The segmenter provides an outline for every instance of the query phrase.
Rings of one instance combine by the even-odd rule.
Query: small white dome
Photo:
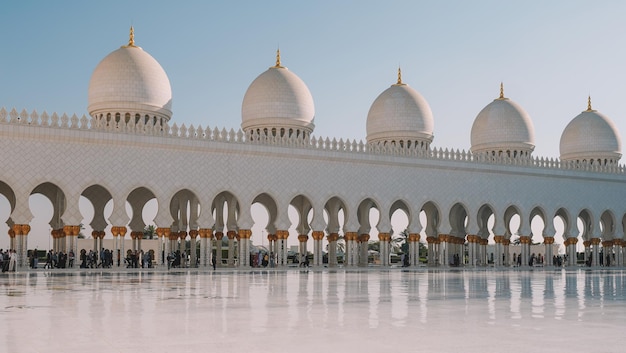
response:
[[[621,139],[618,130],[612,121],[604,115],[592,109],[590,102],[588,110],[584,111],[577,116],[567,125],[562,134],[560,141],[560,160],[599,161],[603,164],[617,162],[621,157]]]
[[[172,115],[172,95],[170,82],[165,72],[158,62],[149,54],[139,47],[135,46],[133,34],[131,27],[131,37],[129,44],[114,51],[105,57],[94,70],[89,84],[88,101],[88,110],[90,115],[96,118],[110,114],[114,117],[117,113],[123,116],[128,114],[133,117],[137,116],[154,118],[168,122]]]
[[[434,123],[432,112],[427,102],[422,95],[406,84],[402,83],[399,72],[398,82],[387,89],[378,96],[370,108],[367,119],[367,143],[400,143],[406,146],[413,144],[422,144],[426,149],[433,139],[433,129]]]
[[[292,129],[310,134],[314,128],[315,109],[312,96],[306,84],[296,75],[280,64],[280,57],[278,52],[276,66],[271,67],[252,82],[245,94],[242,105],[242,127],[243,131],[271,129]]]
[[[500,97],[496,99],[481,110],[474,121],[471,132],[471,149],[472,153],[487,153],[499,155],[504,154],[510,157],[525,156],[529,156],[534,149],[534,129],[533,124],[529,116],[523,108],[516,103],[505,97],[501,91]]]

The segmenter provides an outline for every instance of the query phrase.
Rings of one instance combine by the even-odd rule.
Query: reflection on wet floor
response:
[[[626,321],[626,271],[616,270],[496,271],[431,270],[409,271],[292,271],[174,272],[37,272],[0,276],[0,335],[8,351],[17,351],[34,340],[67,352],[82,351],[80,343],[98,343],[117,351],[129,351],[152,345],[156,351],[179,348],[186,351],[227,343],[221,352],[239,352],[262,343],[280,342],[300,346],[299,352],[316,351],[315,347],[353,347],[366,352],[385,351],[385,340],[376,339],[388,335],[418,335],[421,347],[441,348],[452,347],[461,340],[473,343],[462,346],[464,351],[480,351],[480,331],[486,329],[505,340],[546,330],[556,334],[568,324],[568,333],[587,335],[597,329],[604,337],[616,337],[616,344],[625,340],[621,332]],[[550,347],[540,343],[552,339],[545,335],[537,340],[537,349],[550,351]],[[398,347],[412,347],[411,340],[399,343]],[[264,345],[260,351],[282,351]],[[455,340],[432,340],[449,335]],[[511,346],[510,352],[522,347]]]

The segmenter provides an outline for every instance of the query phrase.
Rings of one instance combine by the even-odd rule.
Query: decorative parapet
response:
[[[230,130],[190,125],[164,124],[145,124],[142,118],[138,123],[122,121],[107,121],[83,115],[79,118],[75,114],[69,117],[65,114],[59,117],[56,113],[49,115],[45,111],[40,115],[35,111],[28,113],[25,109],[18,113],[14,107],[9,113],[4,107],[0,111],[0,125],[22,125],[58,129],[81,130],[172,138],[202,140],[226,143],[267,145],[290,148],[299,148],[335,152],[420,158],[434,160],[539,168],[617,174],[626,174],[626,167],[622,164],[602,164],[577,161],[562,161],[557,158],[535,157],[521,157],[495,156],[484,154],[473,154],[468,151],[455,149],[430,148],[426,149],[420,146],[405,147],[394,145],[367,144],[362,141],[310,136],[275,136],[254,132],[244,133],[240,128],[236,131],[231,128]]]

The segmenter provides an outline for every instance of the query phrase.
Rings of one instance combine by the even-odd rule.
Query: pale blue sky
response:
[[[623,38],[626,33],[626,1],[355,1],[97,1],[15,1],[1,4],[0,19],[0,107],[86,115],[88,83],[93,70],[101,59],[127,42],[129,25],[135,26],[136,42],[159,61],[169,76],[173,91],[173,122],[215,127],[240,128],[241,104],[247,86],[274,62],[275,49],[280,46],[283,64],[303,79],[311,91],[316,105],[315,135],[364,140],[367,112],[375,98],[395,81],[397,67],[401,64],[404,81],[423,94],[431,106],[435,121],[434,147],[469,149],[471,123],[480,110],[498,95],[500,81],[504,82],[506,95],[526,109],[535,124],[536,144],[535,156],[557,157],[560,135],[567,123],[586,107],[587,94],[591,94],[594,108],[611,118],[623,134],[626,130],[624,95],[626,91],[626,52]]]

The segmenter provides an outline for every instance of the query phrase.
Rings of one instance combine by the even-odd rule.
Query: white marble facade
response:
[[[280,59],[250,86],[242,110],[242,130],[195,126],[171,120],[171,92],[164,70],[148,54],[135,45],[131,32],[131,41],[99,64],[90,83],[90,118],[0,109],[0,162],[5,167],[0,179],[0,192],[11,202],[10,235],[24,265],[31,214],[28,201],[31,193],[45,194],[54,206],[55,249],[76,251],[77,225],[82,222],[78,201],[81,195],[92,201],[96,214],[90,225],[102,237],[105,231],[116,239],[134,237],[146,227],[140,217],[127,215],[124,203],[129,202],[135,212],[151,199],[159,201],[155,221],[162,251],[172,251],[181,238],[200,242],[200,266],[210,266],[213,240],[227,237],[238,244],[239,254],[229,253],[228,263],[247,268],[252,224],[251,205],[258,202],[265,206],[271,218],[265,230],[280,267],[286,263],[286,242],[291,224],[286,211],[291,204],[299,211],[298,238],[303,244],[313,237],[313,265],[322,265],[322,238],[329,241],[329,266],[336,266],[336,241],[341,235],[346,243],[346,266],[364,265],[370,231],[376,227],[384,260],[391,230],[391,214],[401,208],[407,215],[410,244],[427,241],[431,266],[445,266],[468,245],[471,265],[485,264],[487,238],[494,233],[497,267],[510,264],[508,245],[513,234],[520,235],[526,264],[531,234],[530,220],[539,215],[544,221],[543,235],[548,266],[551,261],[555,216],[566,224],[563,237],[572,266],[578,239],[577,218],[583,221],[582,238],[590,253],[601,248],[615,257],[613,265],[624,266],[624,222],[626,218],[626,169],[618,162],[621,155],[621,138],[609,119],[592,109],[590,101],[582,122],[568,128],[561,141],[562,159],[550,159],[532,156],[534,133],[529,115],[502,94],[478,114],[472,133],[472,150],[464,151],[433,148],[433,118],[425,99],[402,81],[399,71],[397,82],[377,99],[369,114],[367,142],[314,137],[314,103],[303,81],[280,65]],[[368,224],[371,207],[380,211],[379,224]],[[158,86],[141,88],[140,76],[159,81]],[[575,133],[584,131],[594,143],[581,145]],[[113,214],[106,220],[103,214],[104,204],[113,200]],[[508,229],[513,215],[520,216],[520,229]],[[416,246],[409,246],[412,267],[417,265]],[[420,211],[426,212],[426,224],[420,223]],[[487,220],[493,215],[496,222],[490,230]],[[138,94],[116,94],[125,89]],[[135,72],[120,76],[117,70]],[[341,211],[345,222],[338,222]]]

